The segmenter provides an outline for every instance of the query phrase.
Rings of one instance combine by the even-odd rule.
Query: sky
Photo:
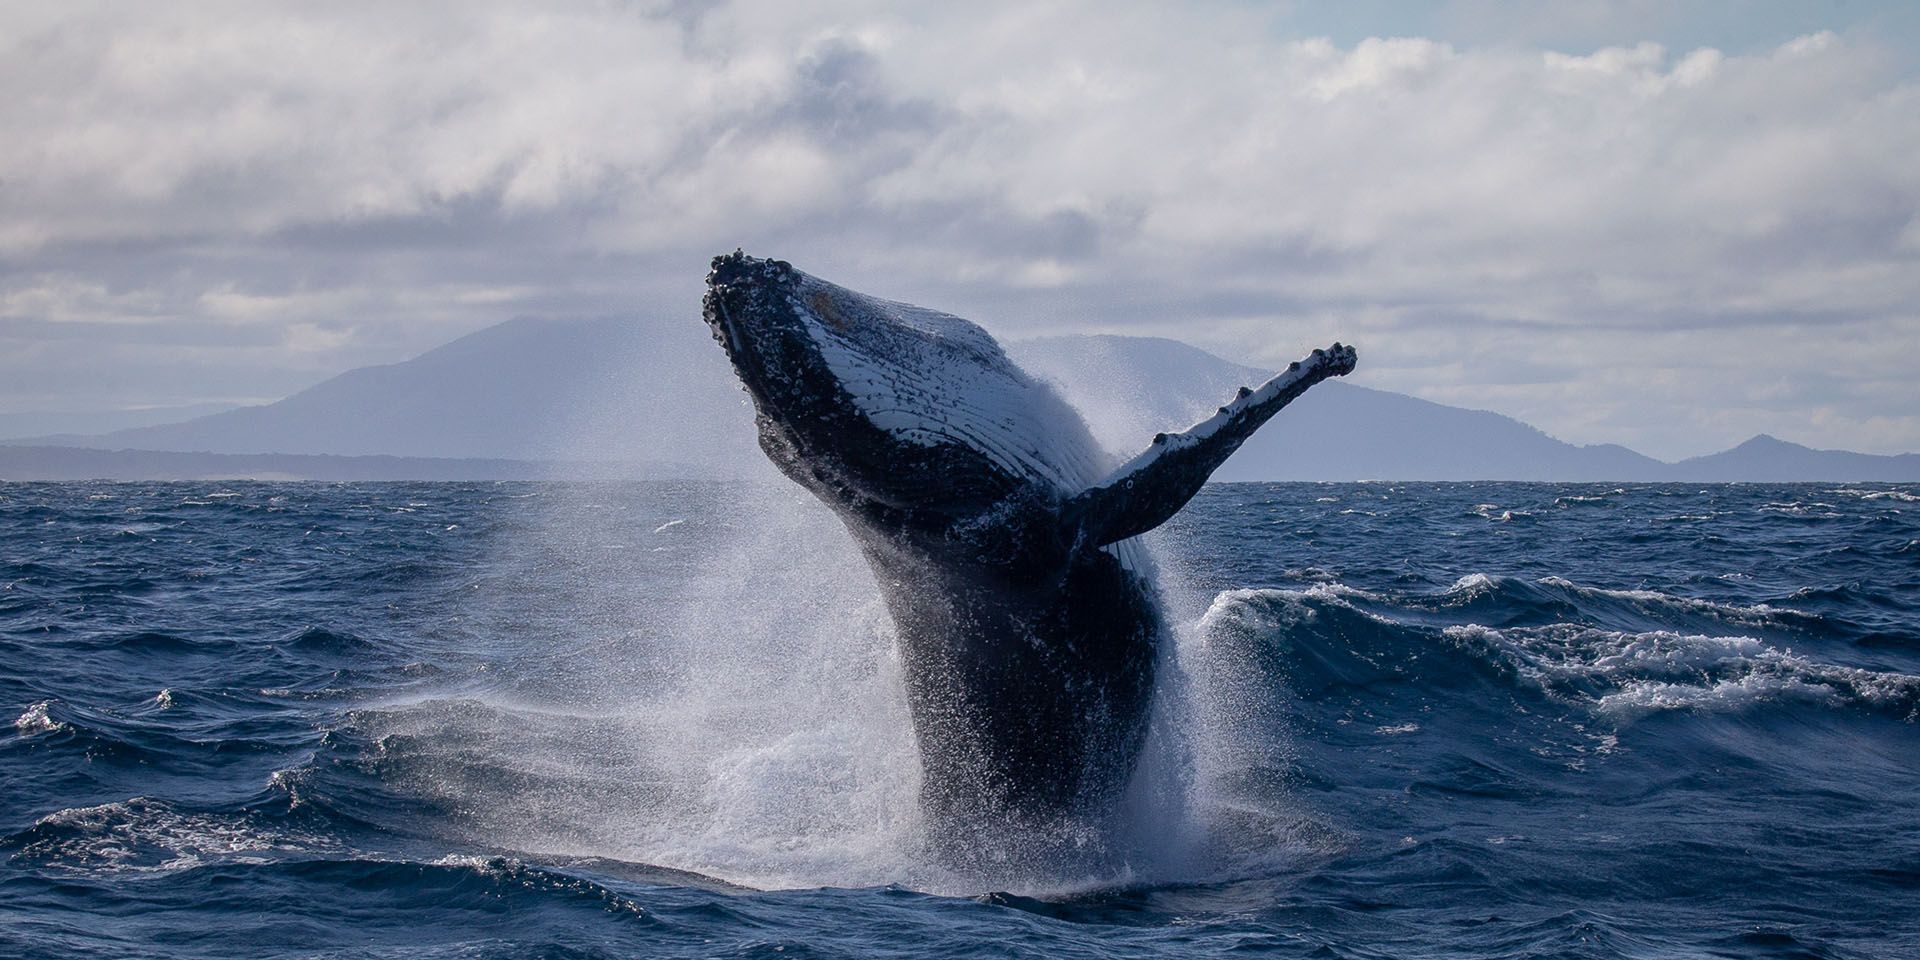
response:
[[[398,361],[516,315],[681,318],[695,329],[706,260],[737,245],[864,291],[963,314],[1005,338],[1083,332],[1171,336],[1245,363],[1275,367],[1335,338],[1360,346],[1358,383],[1517,417],[1572,443],[1618,442],[1669,460],[1719,450],[1761,431],[1808,445],[1887,453],[1920,450],[1920,4],[1902,3],[1387,3],[680,3],[0,4],[0,424],[21,435],[101,416],[275,400],[351,367]]]

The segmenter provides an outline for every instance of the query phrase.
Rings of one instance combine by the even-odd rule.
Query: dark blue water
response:
[[[1210,487],[1156,542],[1179,631],[1137,820],[1099,876],[1026,865],[1000,890],[966,889],[915,853],[914,761],[883,616],[842,535],[797,492],[703,485],[355,484],[0,484],[0,957],[1213,956],[1236,952],[1308,957],[1920,957],[1920,490],[1910,486],[1234,485]]]

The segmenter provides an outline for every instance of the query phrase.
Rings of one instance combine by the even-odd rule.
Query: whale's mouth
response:
[[[717,291],[708,293],[714,300],[714,306],[708,315],[708,321],[716,339],[721,345],[730,359],[744,355],[745,347],[738,325],[733,319],[722,298]]]
[[[703,304],[704,317],[714,336],[737,366],[749,353],[748,343],[743,329],[744,285],[751,282],[750,267],[757,262],[737,250],[733,254],[714,257],[706,281],[707,289]]]
[[[809,367],[818,366],[807,357],[810,343],[802,322],[787,305],[787,290],[796,274],[784,261],[756,259],[738,251],[713,258],[703,302],[703,315],[716,341],[722,346],[740,379],[764,415],[779,419],[789,394],[801,389],[795,379],[807,376]]]

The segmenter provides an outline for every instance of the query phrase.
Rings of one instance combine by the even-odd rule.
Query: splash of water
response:
[[[360,720],[381,746],[384,776],[438,805],[465,839],[526,853],[606,857],[684,870],[754,887],[903,885],[938,892],[974,892],[984,887],[1039,894],[1245,873],[1256,846],[1266,857],[1287,818],[1274,784],[1246,783],[1237,771],[1271,768],[1273,692],[1242,640],[1215,638],[1195,611],[1175,611],[1162,653],[1151,731],[1123,816],[1092,844],[1102,855],[1066,861],[1008,863],[994,876],[956,876],[928,855],[919,800],[920,766],[891,622],[871,573],[838,518],[756,458],[742,483],[691,486],[678,514],[613,519],[626,495],[617,486],[585,485],[555,493],[547,521],[513,546],[530,554],[566,557],[598,575],[561,593],[574,621],[597,625],[605,642],[555,655],[544,683],[362,713]],[[713,418],[712,432],[728,437],[750,429],[742,409]],[[1149,568],[1178,562],[1162,544]],[[596,559],[617,547],[619,562]]]

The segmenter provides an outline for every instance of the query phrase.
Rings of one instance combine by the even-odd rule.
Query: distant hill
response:
[[[277,453],[576,461],[667,462],[724,468],[751,450],[751,416],[726,361],[700,323],[669,324],[624,318],[565,320],[516,319],[465,336],[405,362],[353,369],[275,403],[232,410],[175,424],[123,430],[93,438],[59,441],[97,447],[238,454]]]
[[[107,479],[182,480],[474,480],[544,479],[556,476],[557,464],[504,460],[411,458],[376,456],[354,457],[274,454],[254,455],[214,454],[132,450],[107,450],[51,446],[0,445],[0,481],[61,481]]]
[[[238,403],[216,402],[127,410],[0,413],[0,442],[25,443],[31,438],[57,434],[62,443],[83,442],[110,431],[173,423],[238,407]]]
[[[750,410],[725,360],[698,321],[609,318],[561,321],[517,319],[474,333],[405,362],[352,370],[273,404],[235,409],[173,424],[44,441],[37,454],[15,449],[0,461],[21,470],[56,446],[237,455],[273,454],[411,458],[413,472],[473,470],[490,477],[557,460],[600,474],[755,474],[766,469],[753,441]],[[1617,445],[1577,446],[1514,419],[1336,381],[1317,386],[1257,434],[1214,476],[1220,480],[1556,480],[1560,481],[1875,480],[1920,481],[1920,455],[1886,457],[1811,449],[1762,436],[1723,453],[1670,465]],[[1141,450],[1155,432],[1181,429],[1208,415],[1241,385],[1256,386],[1272,373],[1235,364],[1174,340],[1082,335],[1011,342],[1007,349],[1024,368],[1053,382],[1082,411],[1098,439],[1119,458]],[[189,469],[121,456],[118,476]],[[423,458],[472,460],[467,467],[425,466]],[[241,469],[228,462],[211,473]]]
[[[1313,388],[1253,436],[1214,477],[1220,480],[1358,480],[1365,479],[1658,480],[1669,465],[1616,445],[1576,446],[1553,438],[1525,423],[1497,414],[1454,407],[1331,380]],[[1179,429],[1212,414],[1240,385],[1257,386],[1273,373],[1234,364],[1177,341],[1151,338],[1096,336],[1040,339],[1012,344],[1010,349],[1025,369],[1054,381],[1085,414],[1101,443],[1128,454],[1143,448],[1154,432]]]
[[[1762,434],[1724,452],[1684,460],[1670,467],[1668,475],[1674,480],[1705,481],[1733,479],[1756,482],[1786,482],[1808,480],[1907,482],[1920,480],[1920,454],[1908,453],[1895,456],[1880,456],[1833,450],[1818,450]]]

